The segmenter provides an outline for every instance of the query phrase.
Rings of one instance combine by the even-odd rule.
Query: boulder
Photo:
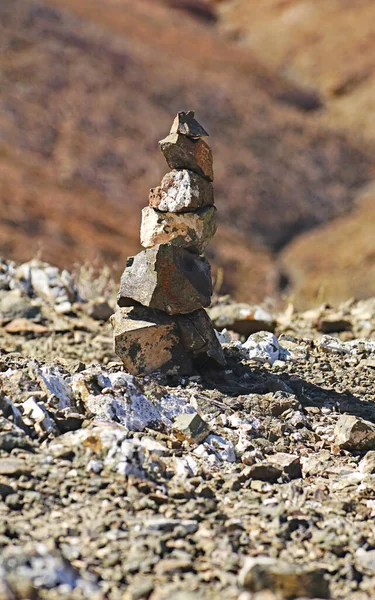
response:
[[[214,201],[213,188],[212,183],[203,177],[191,171],[185,169],[171,171],[164,176],[160,185],[150,190],[149,201],[149,205],[153,208],[163,211],[174,212],[181,212],[192,211],[207,206],[213,205]]]
[[[156,245],[170,243],[174,245],[187,248],[192,252],[200,254],[202,253],[216,232],[216,208],[213,206],[209,206],[193,212],[181,213],[162,212],[147,206],[142,210],[141,241],[142,246],[146,248],[150,248]]]
[[[170,169],[186,169],[197,173],[212,181],[214,180],[212,152],[208,144],[202,139],[193,139],[181,134],[175,133],[169,135],[158,143]]]
[[[209,135],[205,130],[195,118],[195,114],[192,110],[187,112],[183,111],[178,112],[173,122],[170,132],[172,134],[176,133],[181,134],[188,136],[192,138],[196,138],[205,137]]]
[[[163,313],[145,308],[141,306],[118,309],[115,314],[110,317],[114,332],[114,339],[115,351],[124,364],[126,371],[134,375],[145,375],[160,369],[166,373],[190,374],[192,367],[191,359],[187,355],[183,347],[179,329],[174,319]]]
[[[127,260],[126,267],[121,278],[120,289],[118,296],[118,304],[122,307],[131,306],[137,303],[152,308],[164,311],[170,314],[186,314],[209,305],[212,293],[212,286],[210,266],[206,259],[177,246],[167,244],[157,246],[146,250]]]

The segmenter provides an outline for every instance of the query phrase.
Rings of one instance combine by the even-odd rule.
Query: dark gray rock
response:
[[[185,135],[194,138],[207,137],[209,134],[205,130],[195,118],[195,112],[191,110],[189,111],[182,111],[178,112],[173,122],[170,132],[172,134],[177,133]]]
[[[0,326],[19,318],[34,319],[40,315],[40,306],[33,306],[28,298],[22,297],[18,291],[0,291]]]
[[[167,244],[148,249],[127,260],[126,267],[121,278],[120,290],[118,296],[118,303],[120,307],[132,306],[136,303],[152,308],[164,311],[171,315],[189,313],[210,304],[212,289],[210,266],[206,259],[190,252],[182,248]]]
[[[207,423],[202,419],[198,413],[186,413],[177,417],[173,427],[176,437],[181,440],[186,440],[191,443],[199,443],[205,439],[209,433],[209,428]]]

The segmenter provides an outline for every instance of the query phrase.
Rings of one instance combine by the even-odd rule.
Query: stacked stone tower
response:
[[[115,350],[123,362],[127,371],[137,375],[144,375],[159,370],[167,373],[188,374],[192,371],[193,365],[213,361],[221,365],[225,364],[223,353],[210,320],[204,308],[210,304],[212,289],[210,265],[202,253],[216,232],[216,210],[214,206],[212,154],[209,146],[203,138],[208,135],[194,117],[194,111],[179,112],[174,121],[169,135],[158,143],[171,171],[164,176],[160,186],[150,190],[149,206],[142,210],[141,243],[145,250],[128,259],[122,276],[118,298],[119,309],[111,319],[114,330]]]

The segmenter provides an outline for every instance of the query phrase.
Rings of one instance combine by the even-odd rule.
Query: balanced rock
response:
[[[162,211],[177,212],[193,211],[200,208],[214,204],[213,188],[211,182],[194,172],[185,169],[180,171],[176,170],[172,171],[164,176],[159,187],[150,189],[149,205],[154,208]]]
[[[138,302],[144,306],[164,311],[169,314],[182,314],[189,313],[209,305],[212,293],[212,286],[210,266],[206,259],[180,247],[169,244],[164,244],[148,249],[127,260],[126,267],[121,278],[120,289],[118,296],[118,303],[121,307],[133,305]]]
[[[192,364],[183,347],[179,329],[175,320],[164,313],[140,306],[118,309],[110,319],[114,331],[115,353],[119,356],[128,372],[135,375],[145,375],[162,368],[164,372],[169,373],[187,374],[191,372]]]
[[[186,375],[191,373],[193,364],[199,366],[208,360],[212,360],[221,365],[225,365],[225,360],[222,350],[206,312],[202,309],[188,315],[179,315],[172,317],[161,311],[139,306],[118,309],[110,318],[114,332],[115,352],[121,359],[127,371],[132,374],[143,375],[162,369],[164,373]]]
[[[186,169],[197,173],[212,181],[214,180],[212,152],[208,144],[202,138],[192,139],[184,135],[175,133],[169,135],[158,143],[170,169]]]
[[[195,114],[193,110],[185,112],[186,111],[180,111],[177,115],[173,122],[170,132],[172,134],[176,133],[183,134],[192,138],[196,138],[205,137],[209,135],[195,118]]]
[[[193,212],[181,213],[162,212],[147,206],[142,210],[141,241],[142,246],[146,248],[150,248],[156,245],[170,243],[174,245],[187,248],[192,252],[200,254],[202,253],[216,232],[216,208],[213,206],[209,206]]]

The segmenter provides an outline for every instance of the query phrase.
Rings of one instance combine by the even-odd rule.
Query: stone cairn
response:
[[[224,365],[225,359],[211,322],[204,308],[210,305],[212,290],[210,265],[202,254],[216,231],[216,210],[214,206],[212,154],[210,147],[203,138],[208,135],[194,117],[194,111],[179,112],[174,121],[169,135],[158,143],[169,166],[172,170],[163,177],[160,186],[150,190],[149,205],[142,210],[141,243],[145,250],[127,260],[117,300],[120,307],[110,319],[114,330],[115,350],[128,372],[137,375],[145,375],[157,370],[170,374],[191,374],[194,364],[198,366],[211,361]]]

